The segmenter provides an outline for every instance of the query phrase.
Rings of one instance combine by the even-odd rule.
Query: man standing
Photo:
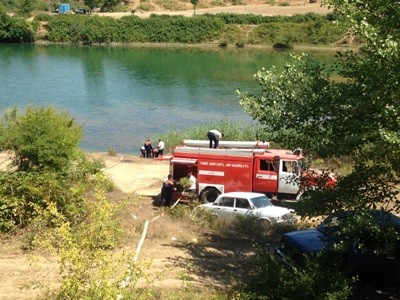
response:
[[[146,158],[152,158],[153,154],[153,148],[150,140],[147,140],[144,145],[145,150]]]
[[[217,130],[213,129],[214,130],[210,130],[207,134],[209,141],[210,141],[209,148],[217,148],[219,143],[219,140],[225,135]]]
[[[192,204],[196,195],[196,179],[192,172],[190,172],[189,171],[188,176],[190,183],[189,192],[191,200],[191,202]]]
[[[168,180],[164,180],[162,190],[162,196],[164,199],[164,205],[169,207],[172,203],[171,204],[174,188],[175,183],[172,177],[172,174],[168,174],[167,179]]]
[[[160,155],[162,156],[163,154],[164,149],[165,145],[165,143],[160,139],[159,138],[158,148],[158,152],[157,156]]]

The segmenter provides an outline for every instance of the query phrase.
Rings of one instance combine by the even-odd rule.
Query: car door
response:
[[[233,213],[243,215],[252,214],[253,210],[252,211],[251,205],[248,199],[244,198],[236,198],[235,201],[235,206],[233,210]]]
[[[234,202],[235,198],[229,197],[221,197],[223,198],[219,199],[218,204],[214,206],[213,204],[213,208],[214,212],[220,216],[229,215],[233,213],[234,211]]]

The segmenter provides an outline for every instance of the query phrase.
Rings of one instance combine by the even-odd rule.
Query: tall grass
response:
[[[198,125],[182,130],[172,130],[163,134],[159,137],[166,143],[166,152],[170,152],[177,146],[182,144],[183,140],[187,139],[202,140],[207,140],[207,132],[212,129],[216,129],[224,133],[224,140],[229,140],[238,141],[243,140],[248,141],[265,140],[265,135],[260,124],[249,122],[231,121],[227,119],[220,120],[215,120],[208,123]]]

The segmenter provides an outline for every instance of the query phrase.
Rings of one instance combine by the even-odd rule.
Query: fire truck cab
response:
[[[185,176],[190,172],[197,178],[197,193],[202,203],[214,202],[219,194],[233,191],[260,192],[279,199],[295,199],[299,192],[299,177],[302,171],[303,157],[299,151],[295,151],[275,149],[269,149],[269,143],[261,142],[221,141],[219,150],[208,148],[209,141],[185,140],[182,145],[175,148],[170,160],[170,171],[176,181]]]

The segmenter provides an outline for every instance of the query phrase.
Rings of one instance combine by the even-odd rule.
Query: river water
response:
[[[85,151],[107,151],[110,147],[119,153],[136,154],[146,138],[158,139],[159,135],[170,130],[176,130],[225,118],[232,120],[250,121],[251,117],[244,113],[235,94],[237,88],[247,91],[256,91],[258,87],[253,75],[263,67],[282,66],[288,60],[289,54],[275,51],[238,49],[232,50],[207,50],[180,48],[154,48],[104,47],[19,45],[0,44],[0,111],[16,106],[23,110],[29,103],[38,106],[52,106],[64,111],[69,111],[83,127],[84,137],[81,146]]]

